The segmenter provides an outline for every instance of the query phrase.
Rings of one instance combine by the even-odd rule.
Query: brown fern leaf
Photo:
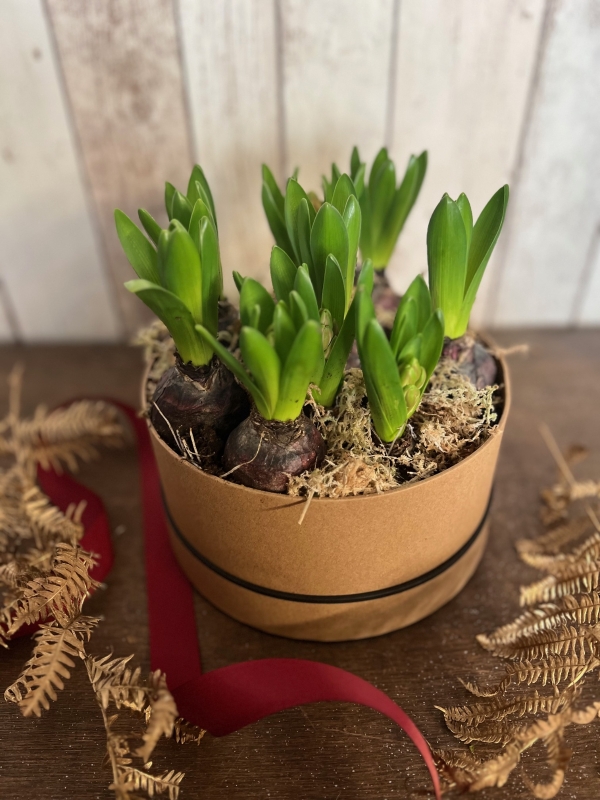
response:
[[[74,403],[67,407],[54,410],[49,413],[42,407],[38,408],[32,419],[18,421],[14,426],[14,437],[22,450],[29,449],[32,459],[46,469],[51,468],[60,470],[63,465],[72,470],[76,470],[79,460],[88,461],[97,454],[96,445],[117,446],[123,442],[123,428],[119,421],[118,414],[114,407],[101,401],[84,401]]]
[[[505,721],[487,720],[474,724],[468,722],[458,721],[447,719],[446,724],[448,728],[456,737],[460,741],[467,744],[474,742],[479,742],[505,745],[514,739],[517,732],[524,727],[524,723],[517,723],[513,721]]]
[[[576,693],[574,689],[568,689],[562,692],[556,692],[551,695],[541,695],[536,691],[528,695],[524,695],[513,698],[493,697],[486,702],[476,703],[470,706],[457,706],[446,709],[437,707],[444,714],[445,722],[454,722],[467,723],[472,726],[493,721],[501,722],[511,715],[520,718],[528,714],[534,714],[544,712],[555,714],[564,708],[570,706]]]
[[[456,750],[432,750],[436,768],[442,780],[442,789],[444,793],[455,788],[461,791],[468,791],[469,787],[475,780],[482,763],[480,759],[472,755],[470,751]]]
[[[526,660],[507,664],[505,677],[498,685],[490,687],[481,687],[475,683],[462,682],[466,689],[478,697],[491,697],[505,691],[512,684],[525,684],[530,685],[541,682],[543,686],[548,684],[556,685],[567,680],[574,683],[578,682],[587,674],[600,666],[600,660],[594,657],[586,659],[579,654],[566,657],[558,656],[551,656],[536,662]]]
[[[112,700],[117,708],[126,707],[139,712],[143,712],[147,704],[148,690],[140,685],[141,668],[131,669],[128,665],[134,655],[112,659],[109,654],[103,658],[87,657],[86,664],[89,678],[101,708],[106,709]]]
[[[523,748],[517,743],[512,742],[507,745],[502,753],[496,757],[483,763],[477,773],[472,783],[467,787],[470,792],[480,791],[485,788],[497,787],[499,788],[505,785],[512,772],[518,765],[520,761]]]
[[[94,557],[80,548],[61,543],[57,545],[51,571],[48,575],[33,579],[23,587],[22,596],[17,602],[12,610],[12,621],[7,633],[10,638],[23,624],[32,624],[38,621],[53,617],[58,621],[65,624],[69,619],[78,615],[86,598],[91,590],[100,585],[89,576],[89,571],[95,563]]]
[[[564,729],[560,729],[546,737],[543,742],[548,754],[548,763],[553,770],[553,773],[550,781],[542,783],[533,783],[525,774],[523,777],[524,782],[530,790],[535,798],[542,800],[550,800],[555,797],[562,787],[569,762],[572,755],[572,751],[564,746]]]
[[[586,516],[568,521],[561,525],[540,536],[535,539],[525,539],[517,541],[516,548],[520,556],[536,553],[541,554],[559,554],[566,545],[578,540],[585,534],[592,530],[592,525],[590,519]]]
[[[145,763],[148,761],[159,739],[163,736],[169,738],[173,733],[175,722],[178,716],[176,704],[167,687],[165,675],[158,670],[151,674],[148,683],[150,691],[146,716],[147,722],[146,730],[143,736],[143,745],[136,751],[136,755],[140,756]]]
[[[572,625],[562,625],[554,629],[541,631],[519,638],[512,642],[494,644],[490,649],[494,656],[524,661],[531,661],[552,656],[580,656],[584,658],[594,655],[597,638],[593,628],[581,627],[576,627]]]
[[[496,645],[514,642],[522,636],[532,634],[555,627],[560,624],[575,621],[570,609],[565,609],[562,605],[552,604],[545,604],[535,608],[527,610],[513,621],[498,628],[490,635],[480,634],[476,638],[480,645],[488,650],[493,650]]]
[[[167,793],[169,800],[177,800],[180,790],[180,786],[185,774],[180,772],[176,772],[172,770],[161,775],[154,776],[146,772],[130,767],[125,767],[119,771],[120,773],[120,779],[117,786],[129,793],[133,791],[145,791],[151,798],[156,794],[163,794]],[[115,788],[114,784],[110,788]]]
[[[175,720],[174,726],[173,735],[177,743],[182,744],[192,743],[199,744],[206,732],[206,730],[194,725],[180,717]]]
[[[527,610],[515,620],[499,628],[488,636],[484,634],[476,636],[477,640],[486,650],[493,650],[497,644],[505,644],[516,642],[519,638],[570,623],[576,623],[580,625],[595,625],[600,623],[600,595],[597,591],[574,596],[568,595],[562,598],[559,603],[546,604]]]
[[[57,542],[65,542],[74,546],[80,541],[84,533],[84,528],[81,522],[81,518],[85,507],[85,501],[76,506],[71,504],[65,513],[51,503],[50,499],[36,486],[32,486],[23,496],[23,507],[28,520],[34,532],[36,543],[38,547],[48,546]]]
[[[70,670],[76,665],[72,658],[84,654],[84,642],[89,639],[93,629],[99,620],[91,617],[79,617],[66,628],[61,627],[54,621],[48,624],[42,624],[35,637],[36,643],[31,658],[26,664],[18,680],[5,690],[5,699],[18,704],[24,716],[34,714],[39,717],[44,709],[48,710],[51,700],[55,701],[57,697],[56,690],[64,689],[64,681],[70,677]]]
[[[520,601],[522,606],[551,602],[568,595],[595,592],[600,586],[600,561],[590,561],[581,563],[574,563],[565,568],[561,573],[560,577],[550,575],[537,582],[521,588]]]
[[[596,532],[570,553],[560,553],[556,555],[538,554],[522,554],[522,560],[529,565],[553,575],[558,578],[571,577],[574,569],[574,565],[578,565],[582,562],[600,561],[600,533]]]

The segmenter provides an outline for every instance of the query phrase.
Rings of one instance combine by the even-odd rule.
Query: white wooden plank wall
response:
[[[454,198],[464,191],[469,198],[475,214],[479,213],[492,194],[505,183],[511,183],[511,172],[516,159],[521,128],[534,67],[545,0],[495,0],[483,3],[478,0],[401,0],[392,151],[400,164],[404,165],[410,154],[428,149],[428,171],[419,200],[401,237],[392,270],[398,289],[404,289],[416,272],[426,269],[426,229],[431,212],[446,191]],[[488,326],[490,321],[482,311],[497,264],[492,261],[482,284],[473,317],[474,322]]]
[[[269,162],[281,181],[297,165],[304,183],[317,189],[332,160],[346,167],[353,143],[370,159],[382,144],[388,143],[401,171],[410,153],[429,149],[429,170],[421,197],[404,231],[390,274],[399,290],[425,265],[425,229],[432,210],[443,192],[468,192],[476,212],[503,182],[511,183],[511,205],[503,240],[485,278],[473,318],[480,326],[600,324],[600,5],[598,0],[401,0],[328,0],[3,0],[0,11],[0,340],[107,340],[129,335],[146,316],[143,305],[121,287],[131,273],[113,231],[112,210],[117,205],[133,216],[140,205],[162,218],[163,181],[170,180],[183,188],[193,159],[203,163],[217,200],[224,267],[266,279],[271,238],[260,206],[260,163]]]
[[[537,91],[533,101],[531,120],[524,144],[522,163],[509,225],[504,266],[493,306],[495,323],[513,325],[523,321],[533,325],[580,323],[583,307],[578,300],[587,293],[587,284],[594,278],[588,267],[600,219],[600,4],[597,0],[562,1],[551,5]],[[600,322],[600,305],[597,301],[595,314],[586,304],[586,314]]]
[[[4,300],[14,309],[16,333],[26,341],[44,339],[109,339],[119,335],[118,322],[88,207],[76,150],[52,45],[40,0],[13,0],[3,3],[0,12],[0,231],[0,266]],[[12,338],[10,326],[4,322],[0,328],[2,338]]]
[[[278,77],[277,28],[276,3],[272,0],[179,0],[179,21],[194,142],[194,156],[204,167],[215,196],[226,291],[234,297],[238,296],[230,274],[234,269],[245,275],[251,274],[262,280],[268,280],[272,237],[264,216],[261,203],[261,164],[266,161],[283,182],[280,125],[280,103]]]
[[[393,0],[371,0],[367,3],[350,3],[346,0],[281,0],[283,59],[283,87],[286,145],[286,166],[289,174],[296,167],[300,167],[300,179],[306,187],[321,192],[321,175],[330,173],[331,162],[336,161],[342,170],[348,171],[352,147],[358,144],[363,159],[371,160],[385,141],[392,39]]]

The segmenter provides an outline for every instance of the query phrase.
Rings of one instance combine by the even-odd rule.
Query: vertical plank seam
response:
[[[390,53],[388,79],[388,87],[385,122],[385,144],[390,150],[394,143],[396,100],[398,61],[399,39],[400,0],[393,0],[392,11]]]
[[[275,48],[275,70],[276,80],[278,137],[280,182],[284,182],[288,174],[287,122],[285,96],[285,56],[283,30],[284,28],[282,4],[283,0],[273,0]]]
[[[50,0],[42,0],[41,5],[52,51],[51,55],[56,67],[59,88],[63,101],[66,119],[82,189],[84,199],[105,283],[117,325],[117,339],[123,341],[127,339],[127,331],[123,308],[118,298],[116,280],[110,265],[109,255],[100,224],[98,207],[93,195],[91,178],[88,172],[84,156],[82,143],[76,123],[74,111],[65,77],[64,68],[48,2]]]
[[[23,334],[16,308],[4,279],[0,279],[0,305],[3,311],[14,343],[19,344],[23,342]]]
[[[556,0],[546,0],[544,8],[542,21],[536,45],[536,55],[527,93],[524,112],[517,144],[515,161],[510,171],[510,179],[512,200],[510,209],[515,208],[524,168],[525,154],[534,114],[538,104],[540,87],[543,68],[546,57],[547,47],[556,12]],[[502,285],[510,243],[514,235],[515,215],[511,213],[507,222],[506,228],[498,249],[498,258],[496,271],[491,277],[491,284],[486,307],[485,319],[489,321],[489,326],[493,328],[499,309],[499,297]]]
[[[195,163],[199,162],[200,156],[197,147],[198,137],[195,128],[194,118],[192,114],[191,86],[184,46],[181,6],[181,0],[172,0],[172,10],[176,37],[177,51],[181,76],[181,91],[183,108],[185,113],[188,145],[188,151],[190,160]]]
[[[582,315],[587,291],[591,282],[593,274],[593,269],[597,256],[600,251],[600,220],[594,228],[590,240],[586,253],[583,269],[581,272],[572,306],[569,323],[575,326],[580,326],[584,323],[581,318]]]

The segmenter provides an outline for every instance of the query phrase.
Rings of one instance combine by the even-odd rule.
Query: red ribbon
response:
[[[430,749],[417,727],[404,711],[383,692],[358,676],[332,665],[301,659],[264,659],[235,664],[202,674],[191,585],[180,569],[170,547],[167,526],[161,502],[160,482],[146,422],[138,417],[133,408],[110,400],[128,416],[136,433],[141,478],[149,620],[151,667],[165,673],[180,714],[188,721],[205,729],[214,736],[227,735],[267,716],[295,706],[322,701],[342,701],[360,704],[386,715],[404,730],[420,752],[429,770],[437,800],[441,800],[439,781]],[[59,508],[65,510],[69,504],[85,500],[87,504],[82,519],[85,529],[82,547],[100,556],[91,576],[102,582],[112,568],[113,556],[108,519],[100,497],[67,475],[39,469],[39,481],[43,490]]]

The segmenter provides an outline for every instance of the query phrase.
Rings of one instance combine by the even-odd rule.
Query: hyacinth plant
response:
[[[483,346],[471,337],[466,337],[471,312],[482,278],[503,226],[509,197],[509,188],[506,184],[493,195],[474,224],[470,202],[464,193],[454,202],[446,193],[432,214],[427,233],[427,253],[430,289],[434,305],[442,310],[445,323],[445,334],[449,340],[444,349],[444,354],[458,362],[465,373],[478,388],[493,384],[496,377],[496,362]]]
[[[317,318],[322,327],[325,367],[320,385],[314,394],[315,400],[326,407],[332,406],[343,377],[344,369],[354,340],[355,330],[355,314],[350,312],[361,227],[361,212],[354,185],[349,175],[340,175],[330,194],[330,199],[320,204],[317,211],[313,201],[294,177],[289,179],[284,197],[267,166],[263,168],[263,204],[277,243],[272,250],[270,263],[271,277],[276,299],[292,305],[292,292],[296,293],[294,304],[302,303],[312,307],[312,314],[316,303]]]
[[[444,337],[444,323],[442,311],[434,310],[428,287],[420,275],[415,278],[404,295],[397,310],[390,339],[376,318],[372,296],[373,270],[370,264],[364,267],[359,278],[357,290],[357,341],[371,415],[376,432],[383,442],[393,442],[403,434],[408,420],[417,409],[442,352]]]
[[[302,266],[296,271],[294,288],[289,292],[288,300],[279,299],[276,303],[269,292],[255,280],[234,274],[240,293],[240,349],[241,361],[222,345],[206,327],[196,326],[200,335],[247,390],[254,403],[253,412],[229,435],[223,456],[225,470],[235,472],[236,479],[248,486],[274,492],[285,492],[290,475],[296,475],[313,468],[323,459],[325,449],[323,439],[309,418],[302,413],[309,387],[320,383],[325,364],[320,316],[315,293],[309,278],[307,266]]]
[[[213,349],[197,332],[196,325],[201,324],[216,337],[218,329],[219,303],[223,284],[215,208],[210,188],[201,168],[196,165],[191,173],[186,196],[169,183],[166,184],[165,201],[169,223],[164,230],[148,212],[140,209],[139,217],[147,236],[120,210],[115,211],[116,229],[123,249],[138,278],[125,283],[127,289],[138,296],[162,320],[172,337],[176,348],[176,364],[164,374],[154,393],[150,413],[153,424],[163,438],[173,444],[182,432],[192,436],[202,456],[211,457],[222,450],[225,438],[247,412],[247,398],[229,371],[213,355]]]

